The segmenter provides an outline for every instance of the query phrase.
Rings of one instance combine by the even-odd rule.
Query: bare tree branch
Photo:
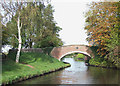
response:
[[[16,35],[14,34],[12,34],[15,38],[19,41]]]

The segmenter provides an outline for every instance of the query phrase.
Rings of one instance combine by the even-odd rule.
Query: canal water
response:
[[[120,70],[110,69],[102,68],[98,67],[94,67],[86,66],[84,61],[76,61],[72,58],[64,58],[63,61],[66,62],[70,63],[71,65],[71,67],[66,68],[62,70],[48,74],[44,76],[37,77],[29,80],[23,81],[17,84],[116,84],[120,83],[119,80],[120,82],[119,76],[120,78]]]

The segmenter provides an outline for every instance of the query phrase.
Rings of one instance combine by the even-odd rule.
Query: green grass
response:
[[[30,52],[22,52],[20,58],[20,63],[15,63],[15,54],[17,53],[13,52],[10,55],[9,53],[7,58],[9,58],[6,61],[2,62],[2,83],[5,84],[12,83],[12,82],[20,79],[20,78],[22,79],[31,77],[36,75],[40,75],[48,72],[56,70],[60,68],[65,68],[63,67],[69,66],[69,64],[65,64],[62,62],[61,62],[54,58],[42,53]],[[28,65],[28,64],[33,67],[35,68],[32,68],[26,65]]]

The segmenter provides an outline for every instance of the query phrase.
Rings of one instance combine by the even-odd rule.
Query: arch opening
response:
[[[86,52],[78,51],[71,51],[73,52],[68,52],[62,55],[59,59],[60,62],[61,60],[61,59],[67,55],[74,53],[79,53],[84,55],[90,58],[92,57]]]

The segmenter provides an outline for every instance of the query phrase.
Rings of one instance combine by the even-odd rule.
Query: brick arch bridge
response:
[[[56,47],[55,46],[51,52],[51,56],[58,59],[58,60],[62,60],[60,59],[67,55],[73,53],[79,53],[83,54],[88,58],[93,58],[90,56],[94,56],[91,49],[90,50],[89,46],[85,45],[68,45],[66,46]],[[86,58],[85,57],[85,59],[86,59]]]

